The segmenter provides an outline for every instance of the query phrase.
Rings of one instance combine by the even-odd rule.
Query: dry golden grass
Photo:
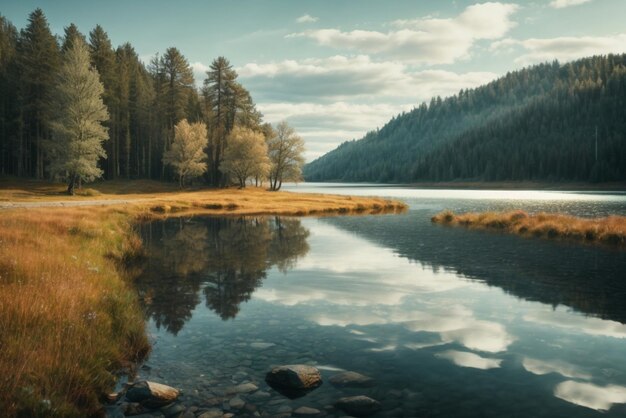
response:
[[[56,210],[45,209],[3,212],[0,217],[0,409],[2,416],[89,416],[99,409],[99,396],[112,388],[114,377],[112,372],[139,359],[149,351],[142,313],[133,290],[124,278],[123,262],[141,252],[141,241],[132,231],[127,214],[111,208],[64,208]]]
[[[125,198],[148,198],[161,196],[170,193],[180,193],[180,189],[174,184],[148,180],[127,180],[105,181],[92,183],[77,191],[76,196],[71,197],[66,194],[67,185],[62,183],[52,183],[47,181],[9,177],[0,177],[0,201],[25,202],[70,200],[91,200],[95,198],[103,200]]]
[[[554,239],[560,239],[593,243],[598,243],[621,247],[626,247],[626,217],[618,216],[612,216],[600,218],[582,218],[562,214],[548,213],[529,214],[523,211],[517,211],[456,214],[450,211],[443,211],[432,218],[432,222],[448,225],[457,225],[471,228],[490,229],[495,229],[521,235]]]
[[[222,189],[212,189],[200,188],[181,190],[175,185],[150,180],[110,181],[92,184],[90,188],[79,191],[79,195],[71,197],[64,194],[65,186],[41,181],[6,178],[0,178],[0,201],[39,203],[64,201],[65,202],[123,200],[141,217],[153,217],[159,214],[169,216],[176,214],[252,215],[263,214],[273,214],[289,216],[302,216],[311,215],[403,212],[408,207],[399,201],[376,198],[320,194],[297,193],[281,191],[272,193],[263,188],[249,187],[245,189],[230,188]]]
[[[257,215],[270,214],[288,216],[299,216],[345,214],[395,213],[406,210],[406,205],[402,202],[377,198],[285,192],[270,192],[260,188],[232,189],[213,190],[181,193],[171,193],[165,196],[149,201],[143,201],[133,204],[140,217],[146,217],[200,214],[223,215]]]

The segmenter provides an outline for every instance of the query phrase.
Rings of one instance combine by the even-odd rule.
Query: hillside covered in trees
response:
[[[626,179],[626,54],[590,57],[566,64],[555,62],[538,65],[513,72],[484,86],[469,90],[461,90],[457,95],[444,99],[438,97],[394,118],[380,129],[368,133],[364,138],[343,143],[339,147],[305,166],[304,174],[307,181],[348,181],[395,182],[472,180],[477,181],[526,180],[551,181],[613,181]]]
[[[279,124],[276,129],[264,122],[248,91],[237,81],[238,75],[225,57],[214,58],[200,89],[196,87],[192,68],[178,48],[172,46],[145,65],[129,42],[114,49],[105,30],[99,24],[85,37],[73,23],[66,27],[63,36],[53,35],[42,9],[37,9],[29,15],[27,26],[20,30],[0,14],[0,174],[67,181],[69,193],[73,193],[74,184],[99,178],[144,178],[164,180],[178,179],[182,187],[187,179],[202,176],[205,183],[214,186],[228,186],[235,176],[243,188],[251,176],[257,181],[270,180],[272,190],[278,190],[283,181],[300,179],[304,141],[285,123]],[[231,132],[236,132],[249,147],[236,153],[233,146],[229,147]]]

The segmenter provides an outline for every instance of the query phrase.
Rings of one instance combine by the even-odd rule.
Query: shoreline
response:
[[[444,189],[462,189],[497,190],[537,190],[560,191],[571,191],[580,192],[589,191],[593,192],[604,191],[618,191],[626,193],[626,182],[597,183],[599,184],[575,182],[567,182],[563,183],[557,182],[529,182],[525,181],[519,182],[513,182],[506,181],[502,182],[445,182],[433,183],[429,182],[408,184],[409,187],[421,188]]]
[[[510,181],[484,182],[476,181],[425,182],[405,183],[383,183],[353,182],[330,181],[328,182],[312,182],[308,183],[304,182],[299,184],[305,185],[310,184],[314,185],[319,184],[326,184],[337,188],[346,187],[399,188],[424,189],[478,190],[540,190],[555,191],[592,192],[605,191],[609,192],[614,191],[626,193],[626,182],[591,183],[579,182],[552,182]]]
[[[53,408],[69,416],[92,415],[104,406],[100,402],[114,383],[112,374],[121,368],[140,363],[150,350],[142,311],[132,281],[137,274],[131,262],[144,254],[145,249],[133,226],[138,223],[171,217],[208,215],[215,216],[312,216],[398,213],[408,209],[403,202],[376,198],[266,191],[257,189],[222,189],[218,190],[155,193],[140,200],[120,199],[74,200],[69,196],[61,202],[39,201],[36,196],[23,204],[30,207],[16,206],[0,211],[0,274],[0,328],[10,344],[0,346],[0,364],[9,385],[0,384],[0,403],[8,405],[4,412],[10,414]],[[25,398],[20,389],[27,386],[33,389]],[[59,378],[56,370],[66,370],[65,377]],[[33,298],[43,302],[33,305]]]

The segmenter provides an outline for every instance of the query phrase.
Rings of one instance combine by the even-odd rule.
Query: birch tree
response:
[[[207,136],[207,128],[205,124],[200,122],[190,124],[185,118],[175,125],[174,130],[174,140],[170,149],[165,152],[163,158],[163,163],[172,166],[179,179],[179,183],[181,188],[185,186],[185,179],[199,176],[206,172],[207,168],[207,156],[205,150],[208,141]]]
[[[222,172],[231,176],[237,180],[240,188],[244,188],[249,177],[263,177],[267,174],[270,164],[267,154],[267,147],[263,133],[255,131],[243,127],[235,126],[228,137],[228,142],[224,154],[224,159],[220,167]]]
[[[286,121],[282,121],[277,125],[274,136],[268,140],[268,152],[271,163],[271,167],[269,172],[270,190],[277,191],[281,188],[283,181],[300,181],[302,177],[302,168],[304,164],[304,141]]]
[[[102,176],[102,171],[98,166],[98,159],[107,157],[101,143],[108,139],[107,129],[101,124],[110,117],[102,99],[104,89],[97,71],[90,66],[89,50],[83,39],[77,36],[63,56],[63,62],[58,73],[56,86],[53,92],[54,118],[51,124],[52,138],[49,144],[51,162],[50,167],[51,174],[68,182],[68,193],[73,195],[75,186],[78,181],[90,182]]]

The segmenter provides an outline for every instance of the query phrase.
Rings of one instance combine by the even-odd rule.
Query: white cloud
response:
[[[259,103],[257,107],[263,113],[265,121],[272,123],[287,120],[306,141],[306,159],[310,161],[333,149],[341,143],[347,140],[360,138],[369,131],[381,126],[398,113],[412,108],[413,104],[390,104],[386,103],[374,104],[356,104],[342,101],[325,104],[307,102],[297,103],[286,102],[274,103]]]
[[[360,97],[367,96],[378,100],[382,96],[397,98],[411,98],[414,103],[427,100],[436,95],[446,96],[457,92],[462,88],[476,87],[494,79],[497,75],[490,72],[478,72],[458,73],[442,70],[433,70],[415,71],[400,61],[373,61],[368,55],[348,56],[338,55],[326,58],[315,58],[300,60],[288,60],[260,64],[249,63],[237,69],[245,84],[252,91],[261,93],[254,95],[262,100],[283,100],[288,97],[300,100],[306,98],[344,100],[350,97]]]
[[[203,82],[206,77],[206,73],[209,69],[210,68],[206,65],[200,62],[195,62],[190,64],[191,67],[194,75],[194,79],[196,83],[196,85],[201,86]]]
[[[518,9],[518,5],[491,2],[469,6],[458,17],[445,19],[429,18],[396,21],[392,23],[397,29],[386,32],[367,30],[342,31],[338,29],[330,29],[312,30],[288,35],[288,37],[306,37],[314,40],[320,45],[341,49],[355,50],[373,54],[382,54],[415,63],[432,64],[447,64],[469,57],[470,50],[476,41],[486,39],[497,39],[505,35],[515,25],[510,16]]]
[[[297,23],[313,23],[318,21],[319,19],[316,17],[312,16],[308,14],[305,14],[305,15],[298,17],[296,20]]]
[[[462,89],[476,87],[495,79],[497,74],[489,72],[458,73],[442,70],[429,70],[417,71],[399,61],[373,61],[368,55],[348,56],[339,56],[261,63],[249,63],[236,69],[243,83],[250,91],[266,121],[272,123],[287,119],[307,141],[307,159],[313,159],[332,149],[346,140],[361,138],[365,133],[383,125],[392,117],[403,111],[408,111],[420,102],[427,101],[434,96],[448,96]]]
[[[622,53],[626,52],[626,33],[609,36],[587,36],[577,37],[533,38],[524,40],[506,39],[492,43],[490,50],[493,52],[505,50],[511,52],[514,47],[521,47],[525,52],[514,61],[517,63],[525,65],[557,59],[560,61],[568,61],[588,56],[615,53]]]
[[[550,4],[551,7],[556,8],[564,8],[572,6],[577,5],[583,4],[592,1],[590,0],[553,0]]]

